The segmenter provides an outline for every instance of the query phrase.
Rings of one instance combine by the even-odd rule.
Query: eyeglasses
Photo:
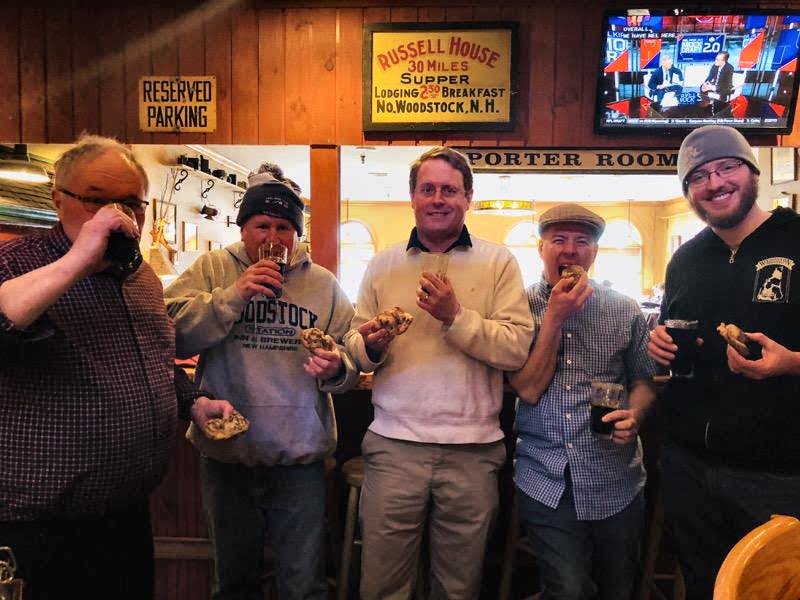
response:
[[[122,204],[130,209],[135,213],[144,213],[150,202],[131,197],[123,199],[109,199],[97,197],[89,197],[81,196],[62,187],[56,187],[56,190],[81,202],[93,206],[92,210],[96,211],[109,204],[116,203]]]
[[[716,173],[719,178],[726,179],[731,178],[744,163],[743,161],[733,159],[720,164],[715,170],[697,170],[690,174],[686,179],[687,185],[697,187],[705,184],[709,181],[712,174]]]
[[[437,186],[432,184],[422,184],[417,189],[417,193],[427,198],[431,198],[435,196],[438,189],[442,197],[446,199],[451,199],[463,193],[463,190],[450,185]]]

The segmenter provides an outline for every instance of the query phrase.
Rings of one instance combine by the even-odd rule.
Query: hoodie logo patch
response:
[[[771,257],[758,262],[756,266],[756,274],[753,298],[753,302],[785,303],[789,301],[791,275],[795,263],[791,259],[783,257]]]

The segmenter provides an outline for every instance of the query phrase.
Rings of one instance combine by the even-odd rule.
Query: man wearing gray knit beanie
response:
[[[757,204],[759,168],[750,145],[736,129],[723,126],[704,126],[693,131],[684,139],[678,154],[678,175],[690,207],[709,226],[677,250],[667,266],[661,323],[651,334],[647,352],[661,365],[670,366],[678,348],[664,326],[665,320],[689,320],[698,322],[694,371],[690,378],[672,376],[662,398],[666,439],[661,458],[665,512],[677,546],[689,599],[711,599],[715,577],[729,550],[747,533],[776,514],[800,516],[800,421],[795,417],[800,388],[800,289],[792,289],[793,268],[800,264],[800,218],[792,209],[780,208],[768,212]],[[719,333],[718,325],[731,323],[743,330],[739,352]]]

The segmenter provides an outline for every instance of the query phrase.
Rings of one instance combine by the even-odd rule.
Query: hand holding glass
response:
[[[667,332],[678,347],[670,367],[671,376],[678,378],[690,378],[694,377],[694,363],[698,353],[697,338],[697,334],[699,323],[697,320],[674,319],[667,319],[664,323]]]
[[[446,275],[449,262],[449,255],[442,253],[424,252],[420,254],[422,267],[420,271],[426,271],[435,274],[438,278],[443,279]]]
[[[259,260],[269,260],[276,263],[281,274],[285,279],[286,273],[286,268],[288,261],[288,248],[284,245],[278,242],[265,242],[259,246]],[[275,293],[276,298],[282,297],[282,289],[270,286]]]
[[[609,413],[619,409],[621,404],[621,396],[623,389],[622,384],[598,381],[591,382],[591,395],[590,399],[591,411],[591,430],[595,433],[605,436],[612,436],[614,428],[614,422],[603,422],[602,418]]]

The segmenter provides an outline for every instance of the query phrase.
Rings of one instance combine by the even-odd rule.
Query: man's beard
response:
[[[729,229],[734,227],[741,223],[752,208],[757,199],[758,177],[751,176],[748,183],[741,190],[739,204],[732,213],[725,215],[710,215],[703,206],[704,201],[691,201],[690,205],[699,218],[713,228],[724,229]]]

